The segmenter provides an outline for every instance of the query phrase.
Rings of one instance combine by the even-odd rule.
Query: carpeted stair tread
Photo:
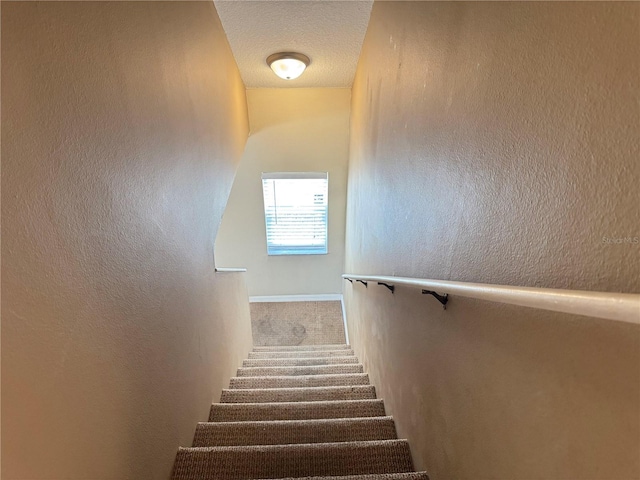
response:
[[[294,478],[292,477],[277,480],[430,480],[426,472],[406,472],[404,473],[378,474],[359,475],[337,476],[311,477],[298,477]]]
[[[262,445],[277,445],[307,443],[326,443],[356,441],[389,440],[397,438],[393,417],[374,417],[368,418],[297,420],[249,422],[218,422],[198,423],[192,447],[217,446]]]
[[[192,447],[179,449],[172,474],[174,480],[429,480],[425,472],[414,472],[407,440],[398,440],[393,418],[386,415],[383,401],[376,398],[375,388],[369,384],[369,378],[348,344],[338,345],[311,345],[276,347],[256,347],[230,381],[229,388],[222,391],[221,402],[210,407],[209,421],[197,425]]]
[[[348,364],[358,364],[360,360],[355,356],[344,356],[342,357],[329,357],[307,358],[275,358],[253,359],[248,359],[243,361],[243,368],[254,367],[274,367],[297,366],[316,366],[325,365]]]
[[[364,400],[319,401],[303,402],[246,403],[225,403],[213,404],[210,411],[209,422],[217,422],[261,421],[278,420],[297,420],[331,418],[356,418],[385,416],[384,404],[382,400],[376,399],[368,399]]]
[[[310,387],[335,386],[368,385],[369,381],[368,374],[346,374],[324,375],[292,376],[274,376],[252,377],[232,377],[230,381],[230,389],[283,388]]]
[[[256,389],[223,389],[221,396],[221,403],[256,403],[279,402],[304,402],[319,401],[376,399],[375,387],[368,385],[356,385],[351,386],[312,387],[302,388],[278,388]]]
[[[237,370],[237,377],[260,376],[290,376],[313,375],[344,374],[363,373],[363,364],[349,364],[347,365],[298,366],[282,367],[242,367]]]
[[[336,344],[332,345],[309,345],[287,346],[257,346],[253,348],[253,352],[277,352],[300,351],[313,351],[351,349],[350,345],[344,344]]]
[[[181,448],[178,452],[172,478],[176,480],[208,480],[275,479],[285,477],[358,475],[364,474],[409,472],[413,470],[412,460],[407,440],[384,440],[378,441],[308,444],[217,447]]]
[[[282,352],[276,351],[254,352],[250,352],[248,356],[249,359],[280,358],[315,358],[334,357],[353,356],[354,354],[353,350],[346,350],[328,350],[306,351],[292,351]]]

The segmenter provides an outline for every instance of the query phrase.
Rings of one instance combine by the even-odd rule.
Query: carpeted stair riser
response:
[[[209,480],[274,479],[286,477],[357,475],[362,474],[408,472],[414,470],[408,444],[405,440],[386,440],[384,441],[260,446],[181,448],[178,453],[173,474],[173,480]]]
[[[298,477],[296,478],[290,477],[278,480],[430,480],[426,472],[408,472],[406,473],[378,474],[362,475],[335,476],[313,477]]]
[[[394,421],[391,417],[374,417],[372,418],[342,419],[328,419],[293,421],[249,422],[203,423],[198,424],[192,447],[221,446],[260,445],[275,445],[358,441],[389,440],[397,438]]]
[[[274,420],[300,420],[330,418],[356,418],[385,416],[384,402],[376,398],[370,400],[323,401],[280,403],[227,404],[213,404],[210,411],[209,420],[211,422],[269,421]]]
[[[335,365],[295,367],[244,367],[237,370],[237,377],[260,376],[295,376],[341,374],[363,373],[363,368],[362,364],[352,364],[348,365]]]
[[[315,387],[334,386],[369,385],[369,379],[367,374],[339,374],[337,375],[321,375],[299,376],[290,377],[286,376],[256,377],[232,377],[230,381],[230,389],[283,388]]]
[[[358,364],[359,362],[357,357],[353,356],[346,356],[342,357],[305,358],[278,358],[266,359],[249,359],[243,361],[243,368],[254,367],[267,367],[306,366],[337,365],[335,364]]]
[[[256,403],[279,402],[299,402],[353,400],[372,399],[376,399],[375,387],[368,385],[357,385],[355,386],[343,386],[303,388],[236,389],[223,389],[220,402],[223,403]]]
[[[350,346],[345,344],[341,344],[337,345],[309,345],[287,346],[258,346],[254,347],[253,352],[277,352],[300,351],[312,351],[333,350],[350,349]]]
[[[384,402],[376,398],[375,390],[349,345],[308,345],[277,347],[256,347],[231,381],[228,389],[223,390],[220,403],[211,405],[209,422],[198,423],[192,447],[179,449],[171,477],[175,480],[430,480],[424,472],[414,472],[407,440],[398,440],[393,419],[385,415]]]
[[[250,352],[248,356],[249,359],[287,358],[317,358],[334,357],[353,356],[354,354],[353,350],[328,350],[324,351],[320,351],[272,352]]]

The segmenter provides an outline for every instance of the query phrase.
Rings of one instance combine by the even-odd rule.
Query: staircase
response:
[[[179,448],[172,476],[173,480],[204,480],[277,479],[307,477],[339,477],[334,480],[429,480],[425,472],[414,472],[409,446],[406,440],[398,440],[393,418],[386,416],[383,401],[376,399],[375,391],[357,358],[347,344],[289,347],[256,347],[230,382],[230,388],[222,391],[221,403],[212,405],[208,422],[198,423],[192,447]]]

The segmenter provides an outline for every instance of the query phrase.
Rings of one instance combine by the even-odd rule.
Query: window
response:
[[[300,172],[298,173],[263,173],[262,176],[268,255],[294,255],[327,254],[328,182],[328,173]]]

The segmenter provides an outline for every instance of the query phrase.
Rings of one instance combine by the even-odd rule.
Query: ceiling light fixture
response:
[[[292,80],[299,77],[310,63],[309,57],[300,53],[290,52],[282,52],[273,54],[268,57],[266,62],[276,75],[285,80]]]

